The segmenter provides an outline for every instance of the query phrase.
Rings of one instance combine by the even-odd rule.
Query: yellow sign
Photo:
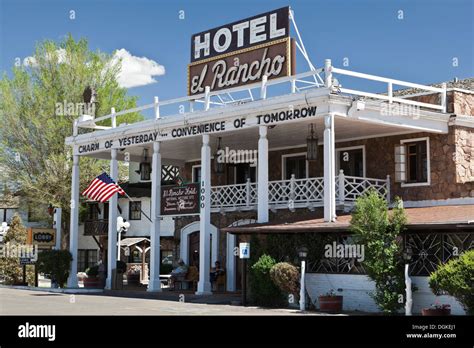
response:
[[[28,244],[38,245],[38,247],[47,247],[54,246],[56,241],[56,230],[47,228],[30,228],[28,231]]]

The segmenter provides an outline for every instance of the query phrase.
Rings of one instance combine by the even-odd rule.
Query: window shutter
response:
[[[395,148],[395,182],[406,182],[407,171],[406,168],[406,146],[402,144],[403,145],[396,145]]]

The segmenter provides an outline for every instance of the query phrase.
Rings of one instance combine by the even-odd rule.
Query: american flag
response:
[[[95,178],[87,188],[82,194],[91,200],[105,202],[117,192],[122,195],[126,195],[125,194],[124,190],[117,184],[104,172]]]

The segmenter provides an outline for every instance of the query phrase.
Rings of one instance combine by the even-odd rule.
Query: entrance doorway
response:
[[[189,233],[188,240],[188,247],[189,245],[188,254],[188,258],[189,266],[196,266],[199,270],[199,263],[200,239],[200,235],[199,231],[197,231],[190,234]],[[210,236],[211,246],[211,251],[212,249],[212,235]],[[211,267],[213,267],[212,260],[211,262]]]

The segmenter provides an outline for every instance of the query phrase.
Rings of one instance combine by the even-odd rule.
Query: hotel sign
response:
[[[289,38],[289,6],[226,25],[193,35],[191,42],[191,62],[188,66],[188,95],[192,95],[204,93],[205,87],[209,85],[211,91],[216,91],[260,81],[265,75],[270,79],[294,74],[295,51],[293,40]]]
[[[199,213],[200,209],[199,208],[199,184],[194,183],[192,184],[187,184],[179,186],[162,186],[161,191],[161,215],[170,215],[193,214]]]

